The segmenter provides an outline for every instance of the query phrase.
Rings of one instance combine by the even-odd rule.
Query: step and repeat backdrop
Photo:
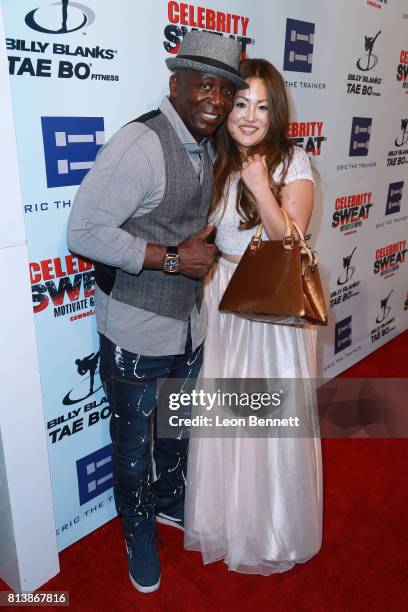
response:
[[[312,243],[321,255],[321,267],[330,313],[330,325],[319,333],[320,375],[328,379],[343,371],[408,327],[407,223],[408,203],[408,4],[406,0],[284,0],[271,3],[266,0],[219,0],[205,3],[158,0],[148,3],[131,0],[98,1],[1,0],[5,23],[7,52],[13,99],[30,267],[26,281],[31,283],[40,365],[59,546],[60,550],[115,516],[108,424],[110,409],[98,377],[98,346],[94,318],[94,271],[92,263],[68,252],[65,239],[67,220],[78,187],[105,141],[124,123],[158,106],[167,89],[169,73],[163,60],[178,51],[182,38],[190,29],[206,30],[242,41],[244,55],[269,59],[285,76],[292,112],[290,136],[308,152],[317,176],[316,208],[309,231]]]

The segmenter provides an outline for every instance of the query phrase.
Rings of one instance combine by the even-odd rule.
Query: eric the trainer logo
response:
[[[32,10],[26,15],[25,20],[26,25],[32,29],[39,32],[49,34],[63,34],[70,33],[88,26],[95,20],[95,15],[90,8],[80,3],[67,0],[63,0],[60,2],[54,2],[43,8],[39,7]]]
[[[93,164],[97,155],[105,140],[104,129],[104,117],[41,117],[47,180],[47,187],[58,187],[74,185],[79,185]]]
[[[335,330],[334,350],[335,354],[336,354],[342,351],[346,348],[351,345],[352,341],[352,317],[351,315],[336,323]]]
[[[350,156],[368,156],[369,143],[371,135],[372,118],[360,117],[353,117],[349,153]]]
[[[113,486],[112,457],[112,445],[110,444],[76,461],[80,505],[83,505],[107,490]]]
[[[291,71],[308,73],[312,73],[312,68],[314,41],[315,24],[313,23],[287,18],[284,58],[283,67],[284,71]]]
[[[390,183],[389,186],[386,206],[385,215],[388,215],[401,212],[400,211],[403,192],[404,181],[398,181],[400,182]]]

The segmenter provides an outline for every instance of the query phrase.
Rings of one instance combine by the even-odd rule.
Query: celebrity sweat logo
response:
[[[244,58],[247,46],[255,42],[248,34],[249,17],[204,7],[171,0],[167,6],[167,15],[169,23],[164,30],[164,35],[165,39],[163,43],[165,50],[169,53],[174,54],[178,53],[183,38],[188,31],[195,30],[203,30],[221,34],[237,40],[241,43],[243,51],[242,57]]]
[[[323,121],[310,121],[308,122],[290,122],[288,135],[290,139],[305,150],[309,155],[318,156],[321,154],[321,144],[326,141],[326,137],[323,134]]]
[[[335,203],[335,211],[332,218],[332,229],[338,229],[345,236],[356,233],[357,229],[362,227],[363,223],[368,220],[370,211],[373,205],[372,196],[372,192],[365,192],[336,198]]]
[[[367,0],[367,5],[377,9],[381,9],[383,6],[387,6],[388,4],[388,0]]]
[[[376,249],[373,270],[374,274],[378,274],[383,277],[387,278],[394,275],[397,270],[399,270],[401,264],[405,263],[405,256],[407,251],[406,244],[407,240],[401,240],[401,241],[389,244],[384,247]]]
[[[35,8],[26,15],[25,20],[27,26],[36,31],[49,34],[64,34],[76,31],[92,24],[95,19],[95,15],[91,9],[85,5],[67,0],[63,0],[59,2],[50,3],[46,8]]]
[[[52,305],[54,318],[58,318],[62,316],[69,316],[71,322],[94,314],[94,289],[95,285],[93,264],[89,261],[73,255],[66,255],[64,258],[60,257],[29,263],[32,290],[33,310],[36,315]]]
[[[408,93],[408,50],[400,50],[399,64],[397,65],[396,78],[399,83],[400,82],[405,93]]]

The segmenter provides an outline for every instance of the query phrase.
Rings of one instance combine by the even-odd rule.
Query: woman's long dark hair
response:
[[[284,80],[276,68],[266,60],[258,59],[247,59],[240,64],[240,74],[243,79],[258,78],[263,80],[267,88],[270,123],[269,131],[262,142],[248,150],[248,155],[260,154],[266,156],[266,161],[269,173],[272,190],[279,203],[281,190],[293,155],[293,146],[288,137],[289,121],[289,109]],[[212,204],[212,210],[219,206],[227,194],[231,174],[240,170],[242,161],[237,145],[228,132],[226,122],[217,131],[214,141],[216,160],[214,167],[214,184]],[[237,210],[242,220],[239,229],[249,229],[255,226],[261,221],[252,194],[240,178],[237,187]],[[283,168],[279,183],[272,183],[272,177],[276,169],[282,162]]]

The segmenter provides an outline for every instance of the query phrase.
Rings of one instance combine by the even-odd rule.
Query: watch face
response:
[[[163,269],[165,272],[172,273],[177,273],[178,271],[179,266],[178,255],[171,255],[167,254],[165,257],[163,265]]]

